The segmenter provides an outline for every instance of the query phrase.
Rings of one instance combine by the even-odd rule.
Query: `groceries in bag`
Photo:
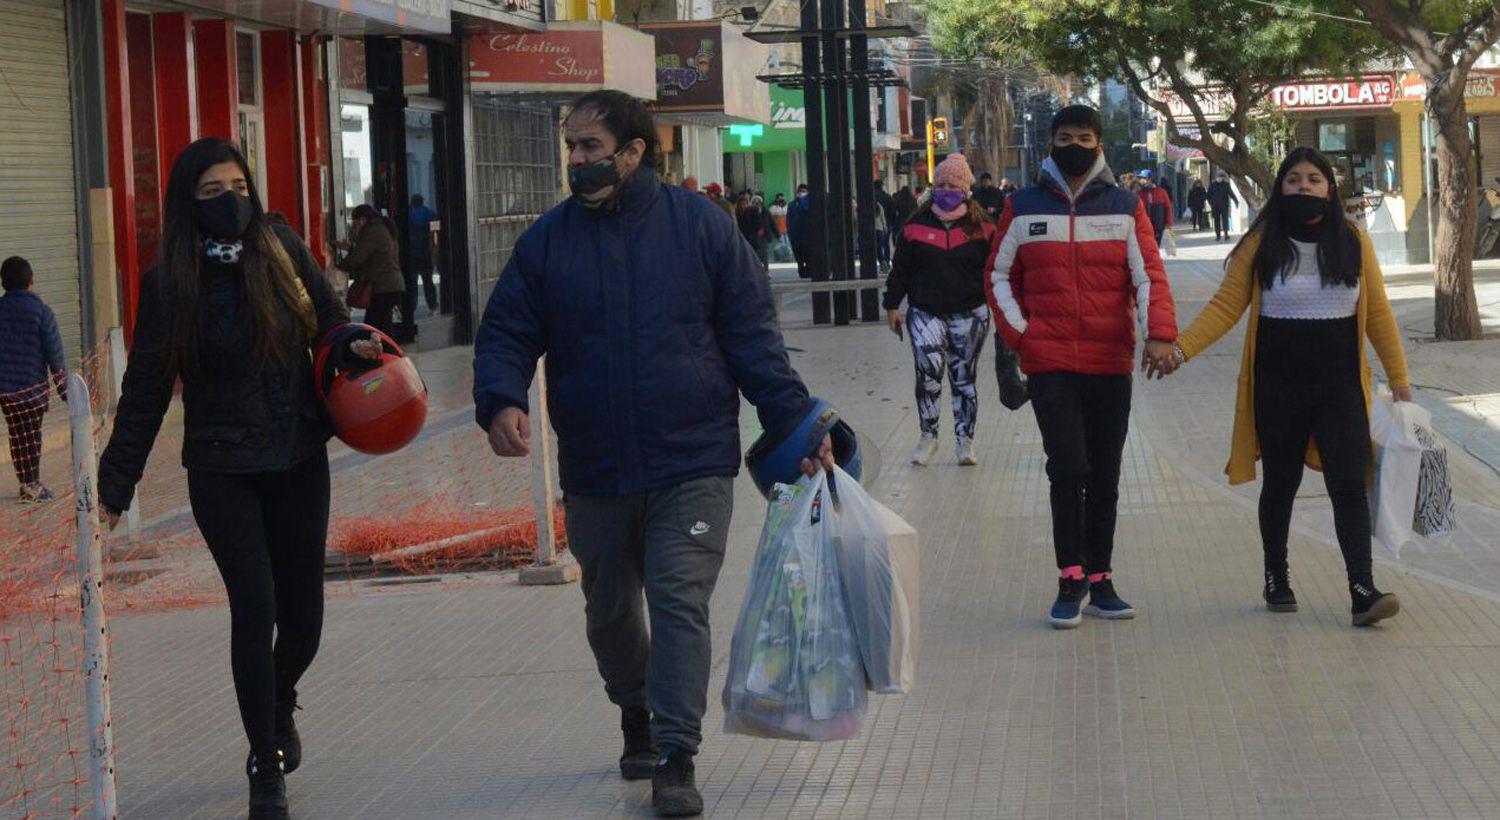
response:
[[[824,741],[849,739],[861,730],[867,702],[865,674],[840,577],[833,532],[832,505],[825,472],[800,480],[794,485],[780,484],[773,487],[766,521],[731,644],[729,670],[723,693],[726,732],[781,739]]]
[[[835,467],[834,480],[836,552],[861,655],[871,690],[883,694],[910,693],[915,683],[918,644],[919,578],[918,541],[916,531],[896,514],[873,499],[853,477]]]

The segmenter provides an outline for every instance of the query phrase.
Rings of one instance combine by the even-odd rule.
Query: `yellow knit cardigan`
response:
[[[1259,235],[1249,236],[1227,262],[1226,274],[1217,292],[1190,326],[1176,340],[1189,361],[1223,337],[1249,308],[1249,321],[1238,383],[1230,457],[1225,471],[1231,485],[1254,481],[1260,449],[1254,423],[1254,363],[1262,290],[1252,270],[1252,261],[1259,244]],[[1361,286],[1357,306],[1358,331],[1361,340],[1369,337],[1393,387],[1409,387],[1410,383],[1399,329],[1389,303],[1373,244],[1366,232],[1358,231],[1362,247]],[[1363,340],[1360,346],[1361,382],[1368,414],[1372,398],[1372,372]],[[1309,441],[1307,465],[1321,470],[1321,461],[1314,442]]]

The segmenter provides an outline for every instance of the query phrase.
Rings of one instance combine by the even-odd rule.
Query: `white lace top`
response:
[[[1349,287],[1342,285],[1324,286],[1319,275],[1316,244],[1293,240],[1298,252],[1298,262],[1295,268],[1284,280],[1278,277],[1270,289],[1263,291],[1259,315],[1267,318],[1312,320],[1346,318],[1356,315],[1361,286]]]

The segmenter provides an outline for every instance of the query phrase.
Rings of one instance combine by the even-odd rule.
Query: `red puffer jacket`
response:
[[[1020,352],[1022,370],[1027,373],[1060,372],[1120,376],[1135,371],[1136,322],[1148,339],[1172,342],[1177,336],[1175,309],[1151,224],[1138,197],[1117,186],[1101,156],[1085,185],[1072,198],[1059,170],[1050,158],[1044,162],[1038,184],[1010,196],[1001,217],[986,272],[989,299],[999,333],[1010,348]]]

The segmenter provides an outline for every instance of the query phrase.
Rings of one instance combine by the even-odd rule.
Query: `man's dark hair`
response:
[[[30,263],[25,258],[18,256],[12,256],[0,263],[0,283],[5,291],[22,290],[29,288],[33,284],[34,275]]]
[[[645,146],[642,161],[643,165],[654,168],[659,167],[659,140],[654,119],[643,102],[623,92],[610,90],[602,90],[585,94],[574,101],[570,118],[582,114],[593,114],[617,140],[617,149],[636,139],[642,140]]]
[[[423,196],[419,194],[413,196],[411,201],[413,206],[421,206],[425,204],[425,200]]]
[[[797,191],[802,191],[809,190],[809,186],[805,183],[797,185]]]
[[[1080,104],[1067,106],[1059,110],[1054,116],[1051,122],[1051,135],[1055,136],[1059,129],[1064,126],[1071,126],[1091,130],[1097,137],[1102,138],[1102,122],[1098,113],[1095,109],[1089,106]]]
[[[993,177],[991,173],[987,172],[980,173],[979,180],[982,182],[988,180],[993,182]]]

